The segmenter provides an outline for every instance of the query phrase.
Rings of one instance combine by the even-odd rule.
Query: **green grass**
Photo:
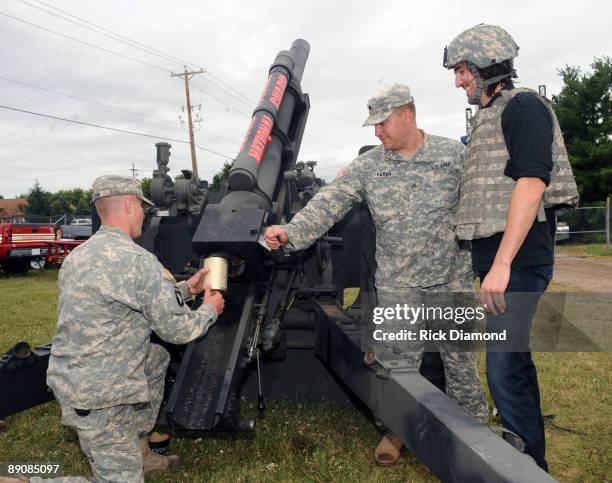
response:
[[[172,451],[182,455],[185,465],[171,474],[171,481],[183,482],[272,481],[400,481],[421,482],[436,481],[435,477],[408,452],[399,466],[388,470],[378,468],[371,462],[371,452],[379,437],[377,430],[356,410],[327,404],[297,405],[268,401],[265,419],[259,420],[256,434],[230,435],[208,435],[198,438],[174,438]],[[52,402],[8,418],[11,425],[9,432],[0,434],[0,461],[62,462],[65,475],[91,475],[88,463],[80,450],[76,434],[59,423],[60,413],[58,403]],[[161,474],[150,481],[169,481],[170,474]],[[253,414],[256,410],[253,405],[246,405],[243,411]]]
[[[578,256],[582,255],[597,256],[603,256],[612,258],[612,245],[606,255],[606,244],[599,244],[563,244],[557,245],[555,249],[557,255],[571,255]]]
[[[542,412],[545,416],[545,426],[547,450],[546,456],[551,474],[561,482],[598,482],[609,481],[612,452],[612,427],[609,423],[612,419],[612,407],[610,397],[610,385],[612,374],[612,358],[609,353],[534,353],[533,357],[538,371],[538,379],[540,387]],[[490,409],[493,405],[486,383],[485,364],[485,354],[481,352],[478,356],[479,370]],[[493,423],[501,425],[501,420],[496,416]]]
[[[23,275],[6,275],[0,272],[0,353],[5,353],[17,340],[25,339],[33,346],[49,342],[55,333],[56,323],[57,295],[57,269],[41,271],[32,270]]]
[[[196,439],[183,437],[174,439],[173,450],[183,457],[185,466],[169,475],[154,476],[151,481],[197,482],[254,481],[400,481],[413,482],[436,481],[435,477],[406,450],[399,466],[388,469],[377,468],[372,461],[372,452],[380,437],[378,431],[364,415],[355,409],[325,404],[294,405],[284,402],[267,401],[266,417],[258,421],[257,431],[253,434],[229,435],[210,434]],[[534,355],[539,371],[543,412],[556,417],[546,422],[547,452],[551,472],[558,480],[571,482],[603,481],[609,478],[612,434],[612,410],[610,402],[610,380],[612,372],[612,359],[608,353],[540,353]],[[8,432],[0,434],[0,461],[62,462],[66,475],[91,475],[87,461],[80,451],[75,433],[60,424],[58,403],[52,402],[7,418],[11,426]],[[21,277],[0,276],[1,309],[0,314],[0,351],[6,350],[18,340],[25,339],[34,345],[50,341],[55,329],[57,270],[42,272],[33,272]],[[479,369],[484,383],[484,354],[479,354]],[[245,405],[244,412],[250,416],[256,411],[252,405]]]

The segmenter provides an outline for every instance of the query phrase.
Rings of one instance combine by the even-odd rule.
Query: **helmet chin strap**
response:
[[[481,97],[484,90],[485,86],[484,82],[477,67],[473,64],[469,63],[468,67],[470,71],[473,75],[476,81],[476,88],[472,96],[468,96],[468,104],[473,105],[480,105]]]
[[[516,78],[516,71],[514,70],[508,73],[503,74],[484,80],[483,79],[478,68],[473,63],[468,63],[468,68],[473,75],[476,81],[476,88],[474,94],[468,98],[468,103],[471,105],[480,105],[482,95],[485,89],[494,84],[504,79],[509,79]]]

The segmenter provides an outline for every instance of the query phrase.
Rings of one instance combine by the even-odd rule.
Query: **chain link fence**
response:
[[[15,223],[27,223],[50,224],[54,224],[58,226],[63,225],[68,225],[72,223],[76,220],[89,220],[91,223],[91,213],[85,213],[87,214],[75,215],[69,214],[47,215],[25,215],[13,221]]]
[[[46,224],[54,224],[61,223],[62,215],[38,215],[26,214],[28,215],[23,215],[23,219],[18,223]]]
[[[557,232],[555,241],[557,245],[574,244],[606,244],[606,253],[612,253],[611,240],[611,228],[612,224],[610,199],[609,197],[604,206],[580,207],[557,216]],[[53,223],[57,226],[74,224],[86,224],[85,219],[91,224],[91,213],[77,215],[64,214],[56,215],[26,215],[13,221],[17,223],[41,223],[46,224]]]
[[[606,244],[608,253],[610,253],[610,245],[611,237],[610,228],[611,224],[610,199],[603,206],[581,207],[557,216],[557,229],[556,242],[558,245],[569,244]]]

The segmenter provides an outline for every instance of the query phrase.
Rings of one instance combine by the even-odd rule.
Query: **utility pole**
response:
[[[611,220],[610,216],[611,202],[611,197],[612,196],[608,195],[606,201],[606,215],[605,213],[606,218],[605,222],[606,234],[606,247],[605,254],[608,255],[610,247],[610,240],[611,226],[610,228]]]
[[[194,139],[192,115],[192,109],[189,88],[189,79],[198,74],[204,73],[203,69],[196,71],[189,72],[186,66],[184,66],[184,72],[180,74],[171,73],[171,77],[184,77],[186,101],[187,105],[186,107],[188,116],[188,126],[191,150],[192,172],[194,177],[198,177],[198,173]]]
[[[132,164],[132,168],[129,168],[130,171],[132,171],[132,176],[134,180],[135,178],[136,171],[138,171],[139,170],[135,168],[135,164],[133,162]]]

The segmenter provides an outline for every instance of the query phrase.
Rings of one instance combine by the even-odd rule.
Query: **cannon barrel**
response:
[[[303,122],[298,122],[299,115],[304,109],[300,84],[310,47],[306,40],[298,39],[293,42],[290,50],[279,52],[270,68],[268,78],[258,104],[254,112],[241,147],[229,176],[229,193],[221,203],[233,205],[252,202],[256,197],[243,192],[255,193],[262,208],[269,210],[278,186],[279,178],[286,168],[287,162],[295,162],[292,155],[295,151],[295,146],[299,145],[303,132]],[[302,129],[297,128],[300,124]]]
[[[207,205],[192,240],[195,253],[203,255],[219,252],[225,252],[249,262],[243,274],[243,280],[261,280],[267,278],[269,272],[264,267],[261,248],[257,242],[263,226],[272,222],[279,222],[283,215],[291,209],[292,201],[284,175],[285,171],[290,170],[295,166],[305,126],[309,106],[308,95],[302,93],[300,83],[309,53],[309,44],[303,39],[294,40],[290,50],[279,51],[269,70],[268,78],[229,176],[229,191],[217,205]]]

